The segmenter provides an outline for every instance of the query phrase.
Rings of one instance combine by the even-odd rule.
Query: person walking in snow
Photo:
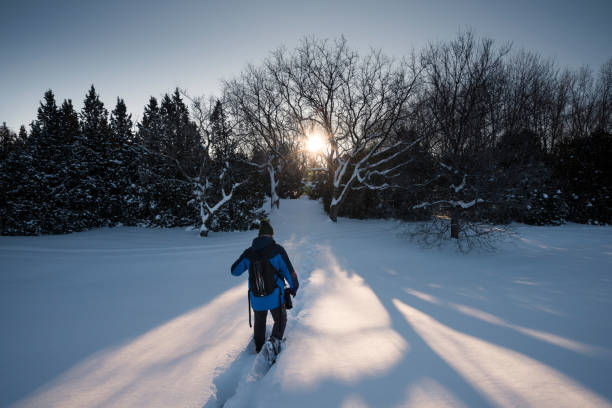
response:
[[[231,267],[231,274],[238,277],[247,270],[249,271],[249,324],[251,323],[250,316],[250,309],[253,309],[255,318],[254,327],[254,339],[256,352],[259,353],[265,342],[267,311],[271,312],[274,322],[269,342],[275,354],[278,354],[286,325],[287,319],[285,293],[285,280],[289,285],[288,292],[295,298],[299,286],[298,277],[292,265],[284,248],[273,240],[274,231],[269,221],[265,219],[260,222],[259,235],[253,241],[251,247],[247,248]]]

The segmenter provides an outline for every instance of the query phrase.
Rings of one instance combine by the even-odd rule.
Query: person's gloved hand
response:
[[[297,276],[294,272],[292,275],[293,286],[290,292],[293,297],[295,297],[297,293],[297,291],[299,287],[299,283],[297,277]]]

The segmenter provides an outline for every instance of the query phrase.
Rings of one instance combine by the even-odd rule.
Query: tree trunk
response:
[[[278,183],[276,179],[276,172],[274,167],[270,162],[267,167],[268,171],[270,180],[270,200],[271,210],[273,210],[275,205],[278,210],[280,200],[277,193],[277,189]]]
[[[451,219],[450,224],[451,222],[451,228],[450,232],[451,238],[455,239],[459,239],[459,231],[460,227],[458,214],[457,214],[456,210],[453,210],[451,215]]]
[[[346,198],[348,194],[347,193],[350,189],[354,179],[350,179],[345,186],[341,187],[330,183],[331,197],[329,212],[330,219],[334,222],[337,222],[338,215],[340,206],[342,205]],[[336,196],[339,192],[339,197]]]
[[[206,224],[210,215],[204,208],[204,204],[200,201],[200,210],[201,224],[199,233],[200,237],[204,238],[207,237],[208,233],[208,228]],[[196,197],[199,199],[202,197],[198,196]]]
[[[270,209],[273,210],[276,205],[277,210],[279,207],[279,200],[278,196],[271,196],[270,199]]]
[[[337,222],[338,209],[338,205],[334,205],[330,207],[329,214],[330,219],[334,222]]]

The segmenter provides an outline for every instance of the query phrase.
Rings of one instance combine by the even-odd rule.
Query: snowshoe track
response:
[[[226,408],[248,406],[248,395],[252,393],[257,386],[258,382],[264,378],[268,373],[275,368],[275,364],[270,365],[262,353],[255,354],[253,338],[229,367],[217,375],[213,381],[216,388],[215,396],[208,400],[204,408],[222,407]],[[310,275],[315,268],[315,262],[318,252],[318,246],[310,241],[310,237],[306,237],[299,242],[293,242],[283,243],[287,250],[300,279],[300,287],[296,296],[293,301],[293,308],[288,311],[288,320],[285,332],[284,350],[291,343],[291,332],[301,319],[302,302],[300,300],[300,292],[307,291]],[[282,358],[282,351],[277,357],[276,362]],[[270,334],[270,328],[268,327],[266,337]]]

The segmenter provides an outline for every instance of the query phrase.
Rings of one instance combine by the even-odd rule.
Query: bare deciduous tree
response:
[[[299,137],[302,133],[299,128],[299,121],[295,122],[287,108],[286,98],[277,74],[271,70],[271,65],[260,68],[250,66],[236,79],[224,83],[225,99],[237,123],[237,129],[249,143],[253,152],[263,156],[263,161],[250,163],[267,172],[270,180],[270,188],[271,208],[279,206],[279,198],[277,190],[280,177],[289,157],[296,149]]]
[[[329,147],[323,154],[328,176],[330,218],[336,222],[339,209],[351,188],[387,189],[391,186],[384,181],[396,168],[387,166],[408,147],[404,140],[394,139],[396,132],[408,115],[408,106],[416,92],[419,75],[414,59],[395,62],[377,50],[363,57],[349,48],[345,39],[341,38],[334,42],[306,38],[292,54],[288,55],[282,51],[275,52],[273,66],[278,67],[276,77],[281,86],[287,111],[299,130],[308,126],[320,130],[326,139]]]
[[[595,84],[592,72],[589,67],[584,66],[574,73],[572,78],[573,82],[569,94],[570,98],[568,124],[568,132],[571,137],[584,137],[589,135],[594,129],[596,109],[596,95],[594,91]]]
[[[505,64],[503,83],[503,105],[501,114],[503,118],[503,134],[518,134],[526,130],[540,136],[542,147],[546,150],[551,150],[556,142],[562,137],[564,123],[567,107],[569,86],[571,82],[567,72],[560,73],[553,60],[546,60],[537,54],[521,50]]]
[[[596,90],[597,95],[596,100],[597,105],[595,114],[596,116],[596,124],[597,128],[608,133],[612,133],[612,57],[601,67],[600,74]]]
[[[421,63],[424,70],[425,85],[424,102],[426,113],[423,117],[431,121],[431,125],[423,126],[434,133],[430,135],[432,152],[440,161],[440,180],[445,181],[440,188],[432,190],[432,199],[416,205],[415,209],[433,205],[450,218],[450,236],[458,239],[461,228],[462,212],[485,201],[486,188],[481,185],[487,180],[488,157],[485,153],[493,146],[501,130],[498,112],[501,105],[499,87],[503,77],[503,58],[509,53],[510,45],[496,47],[490,38],[476,39],[470,31],[459,34],[455,40],[445,43],[430,44],[421,55]]]

